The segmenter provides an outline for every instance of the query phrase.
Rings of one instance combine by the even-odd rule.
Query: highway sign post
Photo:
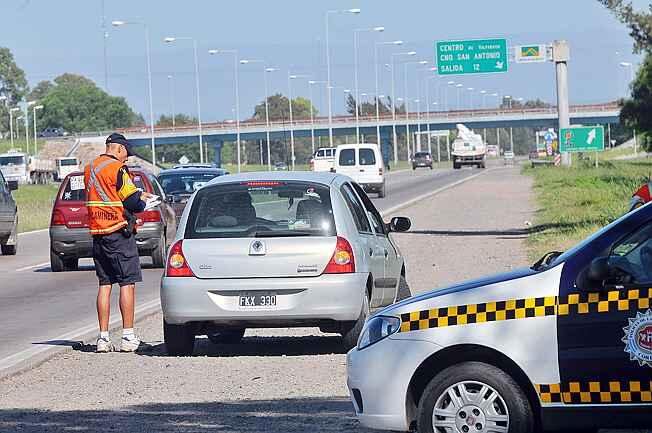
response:
[[[452,75],[498,73],[503,73],[508,71],[508,66],[507,43],[506,39],[485,39],[481,40],[443,41],[436,42],[436,59],[438,75]]]
[[[565,128],[560,131],[560,153],[573,152],[598,152],[604,150],[604,128],[601,126],[594,126],[592,127],[577,127]]]

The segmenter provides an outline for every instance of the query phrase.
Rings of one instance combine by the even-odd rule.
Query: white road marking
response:
[[[384,210],[379,213],[384,216],[389,215],[397,211],[410,206],[419,202],[427,198],[438,194],[444,191],[459,185],[475,178],[496,169],[486,169],[481,172],[470,176],[439,188],[433,191],[424,194],[392,207]]]
[[[39,264],[26,266],[21,268],[16,269],[15,272],[21,272],[33,269],[45,267],[50,265],[50,261]]]
[[[49,231],[49,229],[45,228],[47,229],[41,229],[32,231],[24,232],[18,234],[19,237],[29,235],[41,233]]]
[[[2,375],[2,371],[9,369],[33,357],[51,350],[53,350],[53,346],[45,344],[32,347],[4,358],[0,360],[0,378]],[[79,339],[82,336],[97,331],[97,324],[92,324],[55,337],[45,339],[48,341],[63,341]],[[156,299],[137,306],[135,310],[136,317],[141,316],[160,309],[160,299]],[[121,323],[121,317],[118,316],[109,322],[109,328],[114,328]]]

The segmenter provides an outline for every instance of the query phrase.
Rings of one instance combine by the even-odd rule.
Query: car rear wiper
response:
[[[262,231],[254,232],[252,236],[261,238],[278,237],[295,237],[310,236],[310,233],[306,232],[292,231],[276,231],[270,230],[272,231]]]
[[[552,251],[547,253],[536,262],[530,267],[534,270],[539,270],[542,268],[547,266],[550,262],[558,257],[563,254],[563,252],[557,251]]]

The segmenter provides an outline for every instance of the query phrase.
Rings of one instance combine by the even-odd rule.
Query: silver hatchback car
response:
[[[207,335],[213,343],[238,343],[248,328],[303,327],[316,326],[325,332],[341,333],[345,348],[354,347],[370,310],[388,305],[411,295],[405,279],[404,258],[389,236],[390,232],[410,230],[410,219],[396,217],[387,225],[361,187],[345,176],[329,173],[293,172],[268,172],[225,176],[214,179],[193,195],[183,213],[175,240],[169,251],[161,288],[161,301],[164,317],[164,339],[170,355],[192,355],[196,335]]]

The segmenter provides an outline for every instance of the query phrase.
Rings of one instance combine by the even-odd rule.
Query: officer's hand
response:
[[[143,192],[142,194],[141,192],[141,200],[146,201],[153,197],[153,195],[147,192]]]

